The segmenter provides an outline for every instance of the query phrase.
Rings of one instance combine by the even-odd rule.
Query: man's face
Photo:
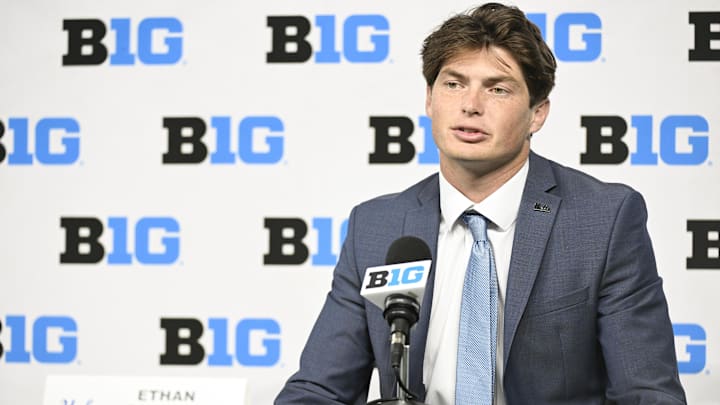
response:
[[[433,137],[440,153],[440,164],[444,174],[460,170],[467,171],[479,176],[520,166],[528,156],[530,148],[529,134],[541,129],[549,109],[549,103],[546,99],[535,106],[529,107],[529,92],[519,65],[509,53],[501,48],[492,46],[487,49],[463,51],[448,61],[441,69],[433,86],[427,88],[426,113],[432,120]]]

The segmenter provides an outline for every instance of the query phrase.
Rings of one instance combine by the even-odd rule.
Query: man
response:
[[[550,108],[548,96],[554,84],[555,60],[538,30],[517,8],[488,4],[449,19],[425,40],[422,53],[427,89],[426,110],[440,155],[440,172],[400,193],[371,200],[352,209],[348,232],[334,276],[332,288],[302,355],[300,370],[290,378],[275,404],[364,404],[372,368],[378,367],[383,398],[392,398],[395,381],[389,362],[389,329],[380,309],[362,298],[360,292],[365,268],[382,265],[389,244],[405,234],[422,238],[430,247],[434,259],[419,320],[411,335],[409,389],[427,404],[685,404],[685,396],[678,377],[673,332],[646,225],[647,214],[642,196],[625,185],[608,184],[540,157],[530,150],[530,137],[542,127]],[[490,349],[496,360],[475,368],[491,367],[489,382],[483,382],[471,371],[460,370],[466,359],[465,291],[468,256],[476,254],[470,211],[482,214],[491,248],[491,286],[497,292],[492,308],[476,312],[496,316],[493,328],[471,326],[469,334],[497,337]],[[465,373],[470,373],[471,389],[478,388],[487,399],[466,399]]]

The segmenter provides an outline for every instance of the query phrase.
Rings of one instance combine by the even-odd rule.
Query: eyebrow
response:
[[[444,75],[448,76],[453,77],[462,81],[467,81],[469,78],[465,75],[453,69],[444,69],[440,71],[439,75]]]
[[[518,80],[511,76],[507,75],[500,75],[496,76],[493,76],[483,79],[483,85],[487,86],[491,86],[495,84],[504,82],[514,86],[519,86],[520,84]]]
[[[502,74],[498,75],[487,77],[482,80],[483,86],[491,86],[498,83],[505,82],[515,85],[520,85],[520,83],[513,77],[509,75]],[[440,75],[444,75],[448,76],[453,77],[462,81],[468,81],[470,77],[453,69],[445,69],[440,71]]]

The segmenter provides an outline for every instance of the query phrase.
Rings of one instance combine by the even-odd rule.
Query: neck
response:
[[[463,167],[443,165],[441,160],[440,169],[443,175],[449,183],[474,203],[480,203],[497,190],[514,176],[523,166],[528,158],[526,155],[517,158],[507,164],[491,170],[484,170],[480,169],[476,166],[472,167]]]

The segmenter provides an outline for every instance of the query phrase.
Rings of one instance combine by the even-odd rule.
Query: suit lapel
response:
[[[520,320],[527,304],[529,296],[535,282],[554,221],[561,202],[561,198],[547,192],[555,186],[555,180],[549,162],[531,152],[529,171],[518,214],[510,264],[506,296],[504,319],[504,364],[506,368],[513,340]]]
[[[431,268],[428,278],[417,324],[411,333],[411,349],[409,365],[411,370],[410,377],[410,390],[425,398],[425,389],[422,381],[424,357],[432,300],[437,252],[437,241],[440,219],[439,192],[439,181],[436,174],[418,193],[419,207],[406,211],[402,234],[416,236],[424,240],[428,245],[433,256]]]
[[[504,362],[506,367],[509,352],[520,320],[525,309],[539,269],[556,214],[561,202],[561,197],[548,193],[556,184],[549,161],[531,152],[529,171],[518,214],[507,286],[504,319]],[[419,207],[406,211],[402,234],[420,237],[427,243],[433,255],[433,261],[424,296],[417,325],[411,332],[410,375],[410,389],[421,396],[420,400],[424,400],[425,388],[422,382],[424,357],[433,293],[434,280],[437,257],[437,239],[440,221],[439,190],[438,176],[436,174],[418,193]]]

